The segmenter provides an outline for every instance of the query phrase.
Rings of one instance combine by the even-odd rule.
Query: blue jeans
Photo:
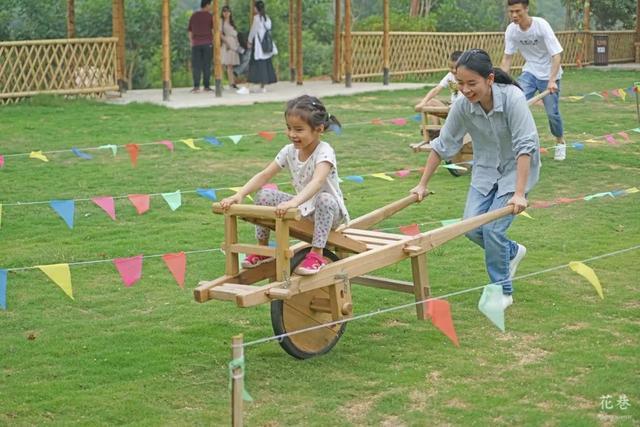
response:
[[[548,118],[551,133],[556,137],[563,137],[563,122],[559,110],[560,80],[557,80],[558,91],[543,98],[544,105]],[[548,87],[548,80],[539,80],[532,74],[528,72],[524,72],[517,79],[523,90],[527,100],[532,98],[536,92],[543,92]]]
[[[507,238],[506,232],[514,219],[514,215],[508,215],[466,233],[466,237],[484,249],[486,269],[492,283],[501,282],[504,294],[509,295],[513,292],[512,284],[509,278],[509,261],[514,258],[518,249],[517,243]],[[470,187],[466,203],[464,214],[465,219],[504,207],[514,193],[508,193],[500,197],[496,197],[497,185],[485,196],[474,188]]]

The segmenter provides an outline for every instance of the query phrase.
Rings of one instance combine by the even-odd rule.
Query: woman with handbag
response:
[[[238,87],[235,83],[235,79],[233,67],[240,64],[239,56],[239,52],[241,48],[238,39],[238,33],[235,26],[230,6],[226,5],[222,7],[221,17],[222,39],[221,59],[222,65],[226,67],[229,84],[231,88],[238,89]]]
[[[272,25],[272,21],[266,14],[265,5],[263,1],[259,0],[255,2],[253,21],[248,39],[248,46],[252,51],[251,59],[249,67],[249,76],[248,81],[252,83],[259,84],[263,93],[266,92],[265,84],[266,85],[278,82],[272,62],[272,57],[278,53],[276,45],[273,41],[271,33]]]

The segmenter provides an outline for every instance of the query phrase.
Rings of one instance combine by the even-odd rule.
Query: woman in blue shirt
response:
[[[439,137],[431,142],[432,148],[419,184],[410,191],[417,194],[421,200],[427,192],[427,184],[442,160],[449,160],[461,149],[463,136],[467,133],[471,134],[474,154],[471,183],[464,212],[464,219],[475,216],[510,205],[514,205],[514,214],[524,211],[527,205],[526,195],[538,181],[540,167],[539,140],[535,123],[524,94],[517,83],[501,69],[494,68],[488,53],[479,49],[473,49],[463,53],[456,64],[458,87],[463,96],[454,102]],[[503,290],[503,309],[513,304],[511,279],[515,276],[517,266],[526,253],[526,247],[507,238],[506,233],[515,215],[510,215],[471,231],[465,235],[485,250],[485,262],[488,274],[492,282],[501,282]]]

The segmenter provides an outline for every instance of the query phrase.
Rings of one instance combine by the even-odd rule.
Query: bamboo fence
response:
[[[481,48],[487,51],[496,65],[500,64],[504,49],[504,32],[458,33],[390,32],[390,55],[389,74],[399,81],[408,75],[421,76],[429,73],[448,71],[448,57],[453,50],[465,50],[473,48]],[[607,35],[609,39],[609,63],[634,62],[634,31],[619,31],[593,32],[563,31],[556,34],[563,48],[562,62],[563,66],[576,66],[579,58],[583,66],[593,63],[593,35]],[[383,32],[353,32],[351,36],[352,40],[352,79],[369,80],[382,77],[384,64],[383,51]],[[520,69],[523,64],[523,58],[517,53],[512,62],[513,69]],[[345,59],[343,58],[340,77],[344,76]],[[341,41],[344,48],[344,33]]]
[[[107,91],[118,90],[116,75],[116,38],[88,38],[84,39],[64,39],[4,42],[0,42],[0,103],[40,94],[85,95],[102,95]]]

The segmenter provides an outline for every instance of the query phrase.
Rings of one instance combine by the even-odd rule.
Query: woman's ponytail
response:
[[[463,66],[464,67],[475,72],[485,78],[488,78],[490,74],[494,74],[494,81],[497,83],[513,85],[521,89],[520,85],[507,73],[499,68],[494,68],[489,55],[487,52],[481,49],[472,49],[466,51],[461,55],[456,64],[456,68]]]

